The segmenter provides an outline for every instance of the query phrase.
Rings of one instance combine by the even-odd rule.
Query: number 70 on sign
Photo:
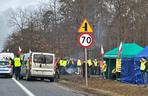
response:
[[[89,33],[81,33],[78,37],[78,43],[84,48],[89,48],[93,43],[94,42],[93,35]]]

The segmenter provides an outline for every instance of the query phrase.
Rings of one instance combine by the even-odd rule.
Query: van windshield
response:
[[[34,54],[33,58],[33,62],[36,63],[50,64],[54,63],[53,62],[53,56],[51,55],[38,54]]]

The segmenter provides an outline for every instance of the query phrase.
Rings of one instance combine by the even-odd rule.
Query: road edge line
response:
[[[14,78],[11,79],[25,92],[28,96],[35,96],[33,93],[24,86],[18,81]]]

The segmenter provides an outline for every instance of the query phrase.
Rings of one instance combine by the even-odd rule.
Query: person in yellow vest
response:
[[[81,59],[78,59],[77,62],[77,74],[81,74],[82,71],[81,70],[82,63]]]
[[[147,75],[148,67],[148,63],[145,57],[142,57],[140,61],[141,65],[140,63],[140,69],[142,74],[142,78],[144,82],[144,87],[147,87]]]
[[[112,73],[112,79],[115,80],[116,80],[116,68],[113,68]]]
[[[59,66],[60,74],[63,74],[64,64],[63,66],[63,61],[62,57],[59,61]]]
[[[102,71],[103,73],[102,69],[104,61],[105,60],[100,59],[99,64],[99,70],[100,68],[99,72],[100,70],[99,77],[102,77]]]
[[[87,64],[88,62],[88,71],[89,75],[92,75],[93,71],[92,68],[92,64],[93,64],[91,59],[88,59]]]
[[[98,63],[97,59],[94,59],[93,62],[93,66],[94,66],[93,70],[93,74],[96,75],[98,74]]]
[[[102,78],[105,79],[106,79],[106,78],[105,74],[107,70],[107,66],[106,61],[103,62],[102,71]]]
[[[16,80],[19,80],[20,78],[21,65],[21,60],[18,54],[14,59],[14,63],[15,71],[15,76]]]
[[[63,61],[64,68],[66,68],[68,64],[67,60],[65,58]]]
[[[68,63],[66,59],[61,59],[60,61],[61,73],[62,74],[64,74],[62,75],[66,74],[66,70],[67,64]]]

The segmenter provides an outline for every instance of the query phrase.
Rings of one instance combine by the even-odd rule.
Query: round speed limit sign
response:
[[[78,37],[78,43],[84,48],[89,48],[93,43],[94,42],[93,35],[92,35],[89,33],[81,33]]]

